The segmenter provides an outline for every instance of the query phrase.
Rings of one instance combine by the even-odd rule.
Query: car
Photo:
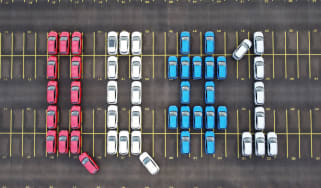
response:
[[[264,130],[265,126],[265,111],[263,107],[255,107],[254,112],[254,120],[255,130],[259,131]]]
[[[206,106],[205,109],[205,128],[208,129],[214,129],[215,127],[215,110],[214,106]]]
[[[190,127],[190,107],[188,106],[181,106],[181,126],[180,124],[181,129],[189,129]]]
[[[117,55],[118,51],[118,33],[114,31],[112,31],[108,32],[107,40],[108,42],[108,54],[111,55]]]
[[[131,134],[131,154],[134,155],[138,155],[141,153],[141,149],[142,145],[141,147],[142,142],[141,137],[141,131],[132,131]]]
[[[82,90],[81,86],[81,82],[79,81],[72,81],[71,84],[71,90],[70,88],[71,96],[71,103],[74,104],[80,104],[81,102]]]
[[[119,154],[122,155],[127,155],[129,150],[129,132],[126,130],[127,131],[123,130],[119,132]]]
[[[180,148],[181,154],[189,154],[190,152],[190,132],[188,131],[181,131],[180,138]]]
[[[213,131],[206,131],[205,134],[205,153],[210,155],[211,154],[215,154],[215,135]]]
[[[119,39],[119,53],[122,55],[127,55],[129,54],[130,42],[130,36],[129,32],[125,31],[121,31],[123,32],[120,32]]]
[[[215,100],[215,85],[213,81],[206,81],[205,84],[205,103],[208,104],[214,104]]]
[[[131,49],[132,55],[141,55],[142,51],[142,33],[137,31],[136,31],[131,34]]]
[[[210,55],[214,54],[215,50],[215,37],[214,32],[210,31],[207,31],[204,36],[205,40],[204,38],[205,42],[205,53],[206,55]]]
[[[142,96],[142,85],[140,81],[133,81],[131,84],[131,103],[134,105],[139,105],[141,104]]]
[[[260,132],[256,132],[255,135],[255,155],[258,156],[264,156],[265,154],[265,137],[264,133]]]
[[[260,31],[256,31],[258,32],[254,32],[253,36],[254,50],[254,54],[259,55],[263,55],[264,53],[264,36],[262,32]]]
[[[55,56],[49,56],[47,62],[47,78],[51,80],[56,80],[58,75],[58,64],[57,57]]]
[[[48,33],[48,35],[47,50],[49,55],[57,55],[58,51],[58,33],[54,31],[52,31]]]
[[[58,82],[56,81],[49,81],[47,85],[47,103],[52,104],[57,104],[58,92]]]
[[[58,117],[57,119],[58,115],[57,106],[53,105],[49,105],[51,106],[48,106],[47,111],[47,115],[46,119],[47,125],[47,129],[56,129],[57,127]]]
[[[188,55],[190,52],[190,33],[186,31],[182,31],[184,32],[181,32],[180,37],[180,53],[183,55]]]
[[[254,82],[254,101],[255,105],[264,105],[264,99],[265,101],[264,97],[265,99],[264,94],[264,83],[260,81],[256,82]]]
[[[72,45],[71,43],[72,47],[71,48],[73,56],[74,55],[81,55],[82,53],[82,34],[79,32],[73,32],[72,37]]]
[[[131,109],[131,129],[136,130],[141,129],[142,119],[142,113],[141,106],[132,106]]]
[[[69,51],[70,47],[70,33],[68,32],[62,32],[60,33],[59,42],[59,53],[62,55],[69,55],[70,49]]]
[[[108,79],[113,80],[118,79],[118,58],[115,56],[109,56],[107,60],[107,75]]]
[[[137,56],[133,56],[135,57],[132,57],[131,62],[131,79],[134,80],[140,80],[142,76],[142,64],[141,57]]]
[[[203,125],[203,110],[201,106],[194,106],[193,109],[193,128],[198,130],[201,129],[202,129]]]
[[[115,81],[108,81],[107,84],[107,103],[110,104],[117,104],[117,99],[118,91],[117,82]]]
[[[177,129],[178,127],[178,110],[177,106],[171,105],[173,106],[169,106],[168,111],[168,128],[171,129]]]
[[[67,154],[69,150],[69,135],[68,130],[60,130],[59,133],[59,141],[58,148],[59,154]]]
[[[81,163],[86,169],[90,174],[95,174],[99,171],[99,167],[95,162],[88,154],[88,153],[85,152],[80,155],[79,156],[79,160]]]
[[[107,154],[111,155],[115,155],[117,152],[118,142],[117,131],[115,130],[109,130],[107,133]]]
[[[177,77],[178,65],[177,67],[178,62],[177,57],[173,56],[170,56],[168,59],[168,79],[177,79]]]
[[[226,130],[227,128],[227,120],[228,122],[227,115],[228,115],[227,112],[227,107],[225,106],[218,106],[217,111],[217,129],[220,130]]]
[[[77,56],[73,56],[71,60],[71,77],[73,80],[77,80],[81,79],[82,73],[82,63],[81,58]]]
[[[220,80],[225,80],[227,76],[227,70],[226,57],[222,56],[219,56],[217,59],[217,79]]]
[[[70,152],[73,154],[80,154],[81,150],[81,132],[78,130],[72,130],[70,136],[71,137],[70,140]]]
[[[267,150],[268,156],[273,157],[273,156],[277,156],[278,152],[278,148],[277,135],[275,132],[268,132],[267,135]]]
[[[251,156],[252,154],[252,136],[250,132],[243,132],[242,135],[242,156]]]
[[[234,51],[232,55],[233,58],[238,61],[239,59],[240,61],[243,57],[251,47],[252,46],[252,42],[250,40],[246,39],[244,39]]]
[[[205,79],[208,80],[213,80],[214,78],[214,72],[215,68],[214,61],[214,57],[206,57],[205,60]]]
[[[190,102],[190,85],[189,81],[183,81],[182,80],[180,89],[181,97],[181,104],[189,104]]]
[[[194,56],[192,60],[193,69],[193,73],[192,75],[194,80],[198,80],[202,78],[202,58],[199,56]]]
[[[107,128],[110,129],[117,129],[118,125],[118,106],[116,105],[109,105],[107,109]]]
[[[56,130],[49,130],[47,131],[46,142],[46,151],[48,154],[52,154],[56,153],[56,148],[57,138],[57,134]]]
[[[254,79],[257,80],[263,80],[264,78],[264,58],[262,57],[254,57],[254,67],[253,65],[254,71],[253,70],[254,74]]]
[[[148,171],[151,175],[156,175],[160,170],[159,166],[157,164],[151,157],[147,152],[142,152],[144,153],[140,154],[139,159],[142,164]]]
[[[73,105],[71,108],[70,115],[70,127],[73,129],[79,129],[81,128],[82,114],[81,107],[77,105]]]
[[[190,77],[190,61],[189,57],[184,56],[182,57],[181,58],[181,62],[180,69],[181,75],[181,79],[189,79]]]

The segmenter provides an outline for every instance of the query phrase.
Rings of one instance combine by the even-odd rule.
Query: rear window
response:
[[[148,162],[150,162],[150,160],[147,156],[143,161],[144,165],[147,165]]]

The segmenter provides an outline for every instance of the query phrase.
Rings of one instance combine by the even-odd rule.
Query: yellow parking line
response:
[[[286,108],[286,156],[288,160],[288,111]]]
[[[179,155],[178,156],[179,152],[179,145],[178,147],[179,143],[179,130],[177,126],[176,133],[176,155],[177,159]]]
[[[237,66],[236,75],[237,81],[239,78],[239,73],[238,69],[239,65],[238,67],[239,63],[239,61],[237,61],[236,68]],[[236,36],[236,49],[238,46],[238,34],[237,30],[235,34]]]
[[[298,138],[299,152],[298,157],[299,155],[299,160],[301,157],[301,149],[300,145],[301,147],[300,133],[300,122],[301,124],[300,119],[300,111],[298,108],[297,113],[298,118],[297,116],[298,120]]]
[[[95,39],[96,37],[95,32],[93,32],[93,79],[95,79]]]
[[[312,134],[313,132],[312,127],[313,123],[312,118],[312,111],[310,108],[309,112],[310,122],[310,138],[311,148],[311,152],[310,155],[312,159],[313,157],[313,141]]]
[[[287,32],[286,31],[284,32],[285,40],[284,38],[285,42],[285,53],[284,58],[285,62],[284,67],[285,65],[284,69],[285,67],[285,79],[287,79],[287,53],[286,55],[287,51],[286,53],[287,49],[287,40],[286,39],[287,35],[286,34]]]
[[[34,79],[38,78],[37,77],[37,65],[36,67],[37,63],[37,33],[36,31],[34,35],[35,39],[34,38],[35,43],[34,41],[35,44],[34,57],[35,55],[34,60],[35,58],[34,67]],[[47,52],[47,57],[48,55],[48,50]]]
[[[298,35],[298,31],[296,32],[296,36],[297,40],[296,38],[297,41],[296,46],[297,44],[296,48],[297,46],[297,79],[299,79],[300,75],[299,59],[299,48]]]
[[[95,118],[95,109],[92,110],[93,120],[93,137],[92,135],[93,141],[93,147],[92,145],[93,149],[93,154],[92,152],[93,158],[95,156],[94,143],[94,138],[95,130],[94,132]]]
[[[272,76],[274,80],[275,78],[275,69],[274,54],[275,54],[274,47],[274,31],[272,31]]]
[[[107,79],[107,32],[105,32],[105,44],[104,42],[105,46],[104,44],[105,48],[105,59],[104,57],[105,63],[105,79]]]
[[[237,148],[238,154],[237,152],[237,157],[238,159],[240,154],[239,151],[239,111],[237,108],[237,115],[236,113],[237,119],[237,136],[236,134],[237,138]]]
[[[71,109],[69,109],[68,112],[68,132],[71,133],[71,124],[70,126],[71,122]],[[71,155],[70,150],[69,149],[68,156],[69,154],[69,159]],[[70,63],[71,65],[71,60]]]
[[[24,152],[23,148],[24,150],[24,109],[22,109],[21,114],[22,121],[21,122],[21,130],[22,128],[21,135],[21,140],[22,138],[21,145],[21,154],[23,158]]]
[[[164,145],[164,149],[165,159],[167,155],[166,154],[166,150],[167,152],[166,147],[166,132],[167,128],[166,123],[166,112],[167,114],[166,109],[164,109],[164,133],[165,131],[164,138],[164,143],[165,141]]]
[[[84,49],[83,40],[84,42],[83,38],[84,40],[83,33],[82,31],[82,52],[81,56],[82,64],[82,80],[84,78],[83,74],[84,70],[84,62],[83,64],[84,60],[83,62],[84,51],[83,53]]]
[[[13,78],[13,42],[14,44],[13,39],[14,41],[13,36],[13,32],[11,32],[11,62],[10,75],[11,81]]]
[[[248,55],[247,53],[248,57],[248,77],[250,80],[251,76],[251,72],[250,68],[251,70],[250,57],[250,50],[248,50]],[[250,40],[250,32],[248,32],[248,40]]]
[[[104,118],[105,122],[104,126],[105,132],[105,139],[104,137],[105,141],[104,154],[105,158],[107,157],[107,129],[106,131],[107,123],[107,111],[105,108],[104,113],[105,111],[105,117]]]
[[[130,137],[131,131],[130,133],[131,128],[130,130],[131,117],[130,115],[131,115],[130,109],[128,109],[128,125],[129,139]],[[131,153],[129,150],[128,155],[130,158],[130,153]]]
[[[154,158],[154,147],[155,143],[154,138],[154,110],[152,110],[152,134],[153,132],[152,137],[152,144],[153,142],[152,147],[152,154]]]
[[[36,149],[35,144],[36,146],[35,142],[36,144],[36,110],[32,111],[34,112],[33,116],[34,114],[34,122],[33,120],[34,126],[33,124],[34,128],[34,136],[33,134],[34,138],[32,139],[34,139],[33,146],[33,155],[35,158],[36,154],[35,149],[36,151],[35,147]]]
[[[202,51],[203,53],[202,48],[202,32],[200,32],[200,56],[203,57],[203,54]]]
[[[310,30],[308,33],[308,42],[309,44],[308,49],[309,53],[308,51],[309,56],[307,57],[309,57],[308,61],[309,73],[309,79],[311,79],[311,59],[310,46],[311,48],[310,41],[311,41]]]
[[[225,128],[225,132],[224,136],[225,138],[224,137],[225,141],[225,158],[227,158],[227,131]],[[217,134],[217,133],[216,132],[216,134]]]
[[[203,133],[201,128],[200,132],[201,132],[200,136],[201,140],[201,159],[203,156],[203,134],[202,136]]]
[[[45,111],[46,116],[45,114],[46,118],[46,120],[45,123],[46,121],[45,126],[47,126],[47,110],[47,108]],[[58,118],[57,119],[59,123],[59,110],[58,112]],[[46,134],[45,139],[47,136],[47,127],[46,127],[45,131],[46,129]],[[45,150],[45,155],[47,158],[47,153]],[[58,131],[58,130],[57,129],[57,131]]]
[[[11,159],[12,153],[12,109],[10,109],[10,137],[9,135],[10,139],[9,143],[10,141],[10,149],[9,154]]]
[[[165,31],[164,33],[164,79],[168,78],[167,77],[166,74],[167,70],[166,63],[166,40],[167,36]]]
[[[226,32],[224,30],[224,55],[226,58]]]
[[[153,57],[152,62],[153,75],[152,75],[154,80],[155,76],[155,71],[154,64],[155,58],[154,54],[155,56],[154,51],[155,46],[154,37],[154,32],[152,32],[152,53]]]
[[[2,50],[2,45],[1,47],[2,41],[2,34],[0,31],[0,79],[1,79],[2,65],[1,61],[2,57],[2,52],[1,54]]]
[[[273,110],[273,129],[275,133],[276,131],[276,112],[277,111]]]
[[[249,132],[251,132],[251,110],[249,108],[248,113],[249,127]]]
[[[23,59],[22,70],[23,74],[22,77],[24,80],[25,74],[25,69],[24,71],[25,67],[25,55],[24,57],[25,53],[25,32],[23,32],[23,49],[22,54],[23,52],[23,56],[22,61]]]

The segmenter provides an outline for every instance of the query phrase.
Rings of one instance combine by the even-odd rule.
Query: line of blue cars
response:
[[[215,85],[213,81],[206,81],[205,83],[204,92],[205,104],[214,104],[215,102]],[[183,104],[189,104],[190,102],[190,94],[191,86],[189,81],[182,81],[180,85],[180,103]]]

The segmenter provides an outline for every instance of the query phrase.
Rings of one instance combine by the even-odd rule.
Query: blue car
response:
[[[177,67],[178,62],[177,57],[173,56],[170,56],[168,59],[168,79],[177,79],[178,65]]]
[[[173,106],[169,106],[168,111],[168,128],[170,129],[174,129],[178,128],[178,108],[176,106],[172,105]]]
[[[186,31],[182,31],[184,32],[181,32],[180,37],[180,53],[183,55],[188,55],[190,52],[190,33]]]
[[[190,107],[188,106],[181,106],[181,129],[189,129],[190,127]]]
[[[181,84],[180,88],[181,98],[181,104],[189,104],[190,102],[190,85],[189,81],[182,81]]]
[[[214,78],[214,71],[215,73],[214,69],[215,70],[214,66],[215,68],[214,61],[214,57],[206,57],[205,60],[205,79],[208,80],[213,80]]]
[[[217,129],[219,130],[223,130],[227,129],[227,110],[226,106],[219,106],[217,109]]]
[[[215,86],[213,81],[206,81],[205,84],[205,103],[208,104],[214,104],[215,100]]]
[[[227,75],[227,71],[226,58],[223,56],[219,56],[217,59],[217,79],[220,80],[225,80]]]
[[[215,135],[213,131],[206,131],[205,134],[205,153],[208,154],[215,154]]]
[[[193,128],[196,129],[202,129],[203,125],[203,110],[201,106],[194,106],[193,111]]]
[[[181,75],[181,79],[189,79],[190,77],[190,61],[189,57],[184,56],[182,57],[181,58],[181,66],[180,64],[181,69],[180,67],[181,71],[180,69]]]
[[[215,37],[214,32],[208,31],[207,33],[206,31],[204,38],[205,36],[205,53],[206,55],[210,55],[214,54],[215,46]]]
[[[205,111],[205,128],[208,129],[214,129],[215,127],[215,110],[214,106],[206,106]]]
[[[181,131],[180,140],[180,146],[181,154],[189,154],[190,152],[190,132],[188,131]]]
[[[201,79],[202,77],[202,58],[200,56],[197,56],[193,57],[192,63],[193,65],[193,79],[196,80]]]

